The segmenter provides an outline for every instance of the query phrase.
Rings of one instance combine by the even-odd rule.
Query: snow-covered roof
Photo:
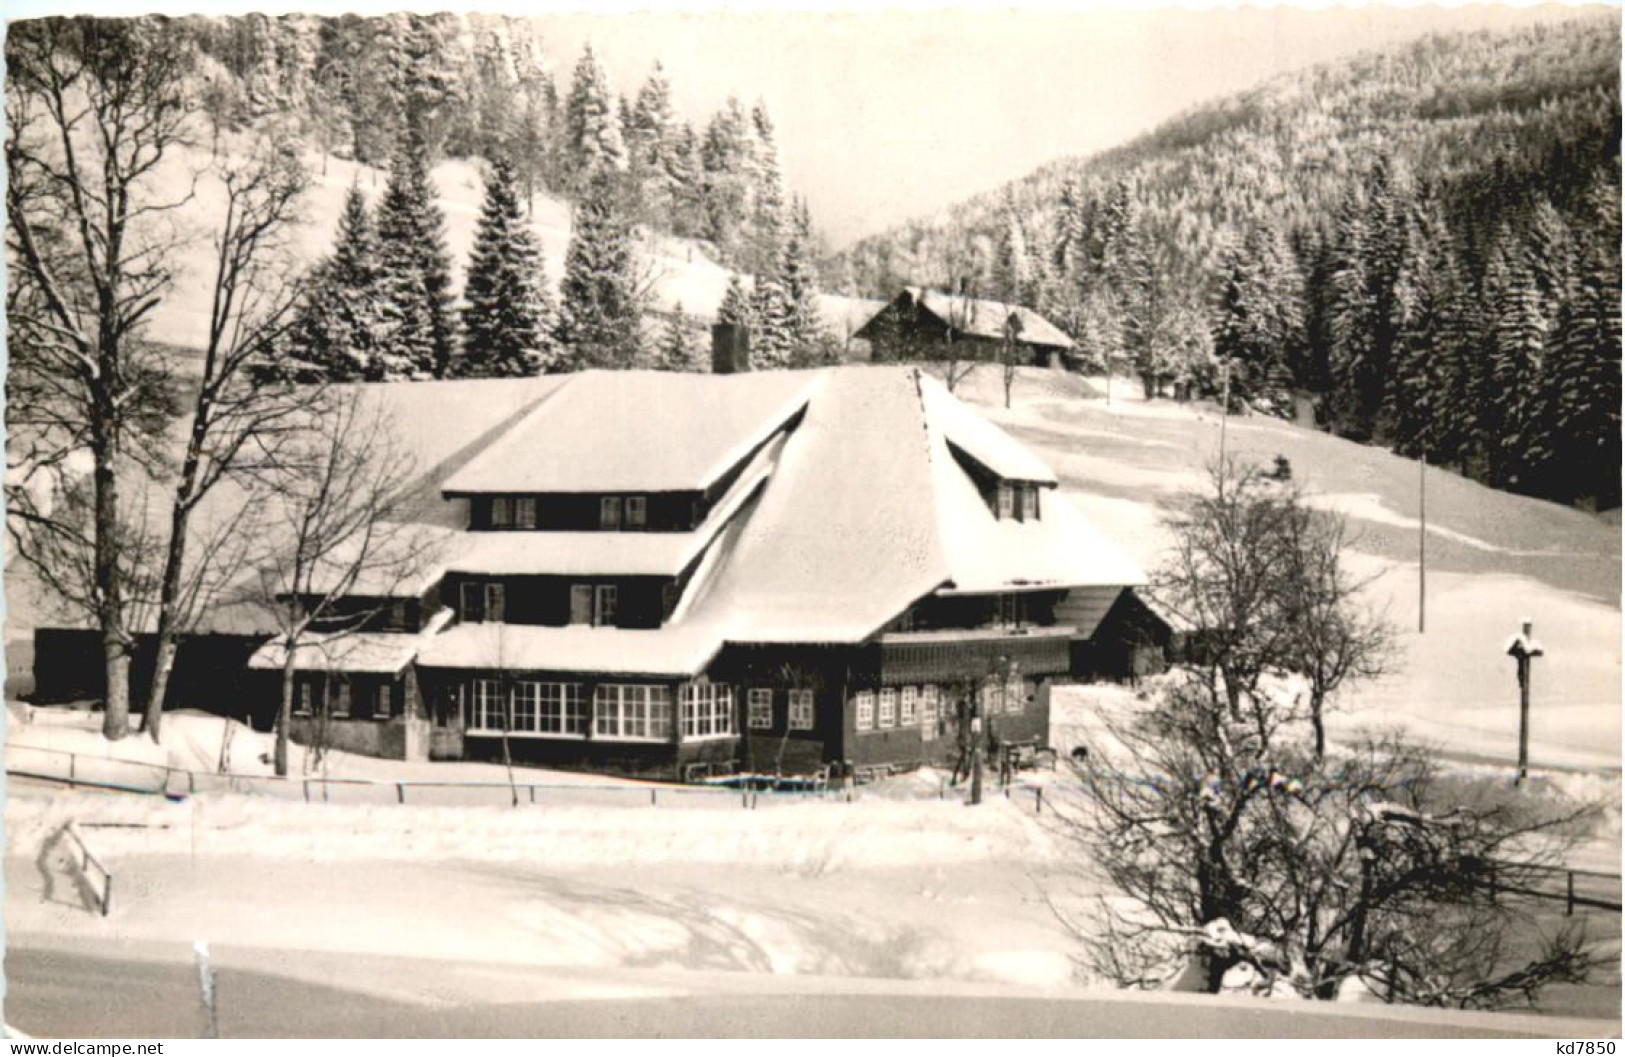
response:
[[[492,623],[459,624],[435,637],[419,653],[418,662],[422,667],[460,669],[501,668],[511,670],[560,671],[671,677],[691,676],[701,672],[725,641],[719,628],[685,623],[652,630],[601,628],[579,625],[559,627]]]
[[[766,443],[708,514],[705,522],[690,532],[544,532],[514,531],[466,533],[444,565],[447,571],[487,575],[542,575],[605,574],[675,576],[692,563],[770,475],[786,440],[782,436]]]
[[[996,341],[1003,340],[1006,322],[1014,315],[1020,326],[1018,341],[1023,344],[1071,350],[1076,345],[1066,333],[1031,308],[988,299],[970,298],[921,287],[907,287],[899,297],[905,294],[920,306],[961,333]],[[873,322],[890,303],[871,315],[869,322]]]
[[[418,656],[419,650],[445,628],[453,615],[451,610],[443,608],[435,613],[420,632],[391,632],[315,633],[305,636],[294,648],[295,670],[359,674],[398,674]],[[251,670],[281,670],[287,655],[286,644],[278,637],[264,644],[251,656],[248,665]]]
[[[704,490],[778,430],[804,406],[817,376],[814,372],[767,372],[724,375],[631,371],[590,371],[579,374],[441,484],[444,494],[671,492]]]
[[[972,411],[914,368],[850,367],[826,372],[802,423],[790,437],[769,483],[739,526],[719,539],[715,566],[693,584],[685,602],[692,619],[729,625],[729,639],[746,642],[858,642],[867,638],[914,601],[939,589],[980,593],[1048,587],[1139,584],[1145,575],[1058,493],[1046,492],[1038,521],[999,520],[948,448],[948,431],[967,438],[984,458],[1027,479],[1049,471],[994,425],[971,428]]]
[[[1027,448],[953,396],[940,381],[923,374],[920,382],[922,400],[927,417],[950,445],[958,449],[999,477],[1007,480],[1038,483],[1054,486],[1059,483],[1053,471]]]

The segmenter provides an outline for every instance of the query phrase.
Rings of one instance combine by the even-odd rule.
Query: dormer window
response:
[[[491,521],[494,529],[508,529],[513,527],[513,503],[510,497],[494,497],[492,504]]]
[[[600,528],[606,530],[617,530],[621,527],[622,515],[622,501],[620,497],[603,497],[600,502]]]
[[[515,521],[517,529],[534,530],[537,524],[537,503],[535,497],[520,497],[515,500]]]
[[[1035,484],[1006,482],[1001,481],[997,486],[994,501],[995,514],[999,520],[1035,521],[1040,519],[1039,486]]]
[[[625,525],[630,528],[643,528],[646,524],[647,502],[644,496],[630,496],[625,499]]]
[[[605,496],[600,498],[600,530],[615,531],[625,529],[641,529],[647,526],[647,496],[635,495],[633,496]]]

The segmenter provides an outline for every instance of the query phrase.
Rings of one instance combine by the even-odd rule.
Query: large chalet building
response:
[[[1054,368],[1066,367],[1077,352],[1075,342],[1051,321],[1029,307],[918,287],[906,287],[872,314],[852,335],[869,344],[873,360],[901,362],[947,358],[956,348],[958,359],[998,361],[1006,342],[1012,343],[1024,365]]]
[[[362,633],[310,637],[296,651],[295,740],[319,722],[330,745],[399,758],[488,759],[684,779],[731,772],[798,774],[833,766],[885,769],[953,761],[974,714],[1004,743],[1044,744],[1054,683],[1119,671],[1140,572],[1060,494],[1052,470],[916,367],[849,367],[800,372],[705,374],[593,371],[559,378],[368,387],[376,401],[412,389],[398,415],[424,469],[414,516],[435,545],[426,568],[397,584],[357,590],[355,603],[376,614]],[[243,648],[231,696],[261,729],[274,717],[285,656],[269,630],[235,629]],[[41,640],[37,666],[42,697],[70,659]],[[215,697],[225,692],[220,660],[213,663]]]

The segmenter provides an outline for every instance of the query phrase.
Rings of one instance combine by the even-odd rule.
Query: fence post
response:
[[[188,790],[189,794],[195,795],[196,791],[195,773],[189,770],[187,771],[188,779]]]
[[[1567,880],[1566,916],[1573,916],[1575,905],[1575,874],[1573,870],[1568,870],[1566,874]]]
[[[113,876],[104,869],[104,890],[102,900],[102,916],[107,917],[110,913],[111,894],[113,883]]]
[[[1043,787],[1039,786],[1036,790],[1036,803],[1035,814],[1041,814],[1043,806]]]
[[[536,801],[536,785],[533,783],[528,786],[529,801],[533,806]]]
[[[398,803],[403,805],[405,804],[404,787],[404,782],[396,782],[396,786],[398,797]]]
[[[69,781],[70,785],[76,784],[76,754],[69,752]]]
[[[304,779],[302,782],[304,801],[308,804],[310,801],[310,784],[308,779]]]
[[[657,806],[657,794],[658,790],[654,788],[650,788],[650,806],[653,807]]]

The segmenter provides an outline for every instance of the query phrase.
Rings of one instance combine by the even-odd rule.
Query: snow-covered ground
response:
[[[1611,519],[1486,488],[1437,467],[1427,472],[1427,632],[1417,632],[1419,502],[1417,464],[1389,453],[1271,419],[1231,417],[1224,425],[1226,453],[1270,470],[1278,453],[1290,459],[1294,478],[1312,504],[1345,514],[1353,541],[1348,561],[1355,578],[1368,581],[1367,602],[1391,619],[1399,651],[1389,677],[1347,691],[1331,732],[1398,726],[1459,756],[1511,762],[1517,754],[1518,696],[1514,664],[1504,653],[1506,640],[1528,616],[1547,651],[1534,667],[1530,757],[1537,765],[1618,770],[1621,761],[1620,530]],[[1154,568],[1171,539],[1161,519],[1184,490],[1202,487],[1218,452],[1221,422],[1211,406],[1144,400],[1137,382],[1115,378],[1108,404],[1103,380],[1025,370],[1018,379],[1012,408],[1005,410],[998,371],[982,368],[957,391],[1047,460],[1076,505],[1145,568]]]

